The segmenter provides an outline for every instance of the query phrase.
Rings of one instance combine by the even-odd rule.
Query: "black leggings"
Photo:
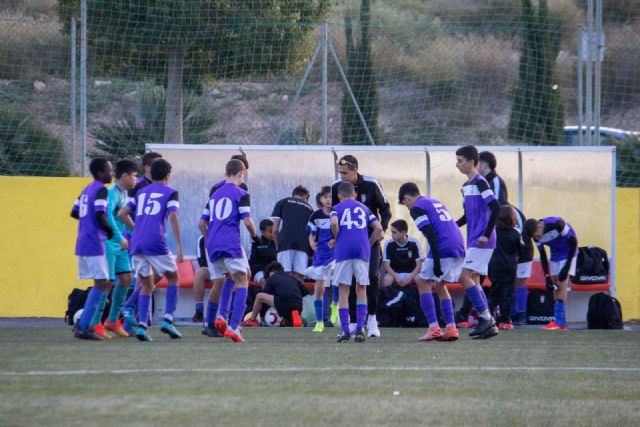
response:
[[[492,285],[490,291],[490,297],[489,302],[490,310],[493,314],[496,308],[499,308],[499,315],[497,319],[498,323],[511,323],[511,316],[510,318],[512,301],[515,287],[515,273],[512,278],[502,278],[492,281]]]
[[[381,253],[379,242],[372,246],[369,267],[369,279],[370,283],[367,290],[368,315],[376,315],[378,298],[380,266],[380,259]],[[352,322],[355,322],[356,316],[356,302],[357,298],[355,290],[355,280],[353,280],[350,292],[349,299],[350,317]]]

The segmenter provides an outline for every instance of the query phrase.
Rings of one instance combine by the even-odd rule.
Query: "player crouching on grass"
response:
[[[532,236],[537,246],[540,256],[540,262],[544,271],[547,288],[554,291],[554,319],[541,329],[546,330],[567,330],[566,310],[567,294],[569,275],[574,275],[576,267],[578,242],[574,229],[561,217],[550,216],[539,220],[530,219],[525,222],[525,228],[528,234]],[[548,262],[544,245],[549,246],[551,251],[550,262]]]
[[[314,297],[314,305],[316,318],[316,322],[313,332],[324,332],[324,316],[326,307],[324,305],[325,288],[331,287],[331,279],[332,273],[335,267],[334,252],[334,248],[329,245],[333,238],[330,226],[330,215],[332,210],[331,203],[330,186],[324,186],[316,197],[316,202],[319,209],[312,213],[307,224],[307,230],[309,233],[309,244],[314,252],[313,265],[306,270],[305,275],[315,280]],[[331,304],[332,318],[337,321],[337,305]]]
[[[291,275],[284,273],[284,269],[282,265],[275,260],[266,267],[267,281],[261,291],[257,294],[251,311],[243,323],[244,327],[255,327],[259,326],[257,319],[258,314],[262,311],[264,305],[275,308],[281,318],[286,319],[286,324],[295,327],[302,327],[302,320],[300,316],[303,306],[303,297],[309,294],[308,290],[298,279]]]
[[[448,210],[441,202],[420,195],[419,189],[415,183],[409,182],[403,184],[400,188],[398,197],[401,204],[408,208],[417,227],[426,238],[429,245],[429,251],[420,271],[418,285],[420,296],[420,305],[429,323],[429,327],[424,336],[417,339],[420,341],[454,341],[458,339],[458,332],[455,323],[453,304],[445,282],[456,282],[462,270],[465,252],[463,236]],[[434,285],[440,301],[441,309],[446,325],[446,331],[442,331],[438,323],[432,289]]]
[[[335,257],[336,265],[333,278],[333,286],[339,286],[339,314],[342,330],[337,338],[338,343],[350,340],[349,318],[349,295],[352,279],[355,278],[356,292],[356,319],[355,342],[365,342],[364,324],[367,313],[367,296],[366,289],[369,284],[369,262],[371,254],[371,246],[379,241],[382,232],[382,228],[378,220],[365,205],[355,200],[356,194],[354,186],[351,182],[344,181],[338,185],[338,196],[340,203],[335,206],[330,216],[330,226],[335,240],[330,242],[331,246],[335,246]],[[368,228],[372,229],[371,237],[368,236]]]
[[[84,306],[82,314],[74,329],[74,338],[90,340],[100,340],[104,338],[91,328],[91,323],[100,303],[101,298],[107,292],[109,274],[107,260],[105,254],[105,240],[113,238],[114,233],[106,218],[108,192],[105,184],[112,182],[113,172],[111,163],[103,158],[95,158],[90,163],[89,169],[95,180],[84,188],[72,208],[71,217],[78,219],[78,232],[75,253],[78,258],[78,276],[79,280],[88,279],[94,279],[94,285],[90,291]]]
[[[152,183],[137,192],[135,198],[129,200],[126,206],[119,211],[118,217],[124,224],[133,229],[130,247],[134,269],[141,288],[138,304],[138,325],[135,336],[141,341],[153,341],[147,333],[150,301],[153,288],[153,269],[160,276],[164,275],[168,281],[164,319],[161,326],[161,331],[167,334],[174,340],[182,337],[173,324],[173,315],[177,306],[178,286],[177,262],[182,262],[183,254],[178,215],[179,206],[178,191],[168,186],[171,173],[171,164],[163,159],[157,159],[151,166]],[[165,235],[165,225],[167,218],[172,226],[177,247],[177,255],[175,259],[168,247]],[[134,214],[135,222],[129,216]]]

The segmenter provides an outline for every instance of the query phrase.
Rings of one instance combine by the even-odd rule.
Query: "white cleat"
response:
[[[375,315],[369,315],[367,321],[367,336],[370,337],[380,337],[380,331],[378,327],[378,323]]]

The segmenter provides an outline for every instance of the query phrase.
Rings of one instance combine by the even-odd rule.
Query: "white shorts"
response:
[[[332,284],[334,286],[345,285],[350,286],[352,282],[352,278],[355,277],[356,283],[363,286],[369,286],[369,262],[367,261],[356,259],[348,260],[337,262],[333,273]]]
[[[221,279],[224,278],[226,273],[234,274],[241,272],[247,274],[249,267],[248,262],[246,258],[221,258],[211,262],[210,260],[209,263],[208,268],[210,272],[211,280]]]
[[[550,273],[553,277],[559,275],[567,260],[562,260],[558,261],[550,261]],[[569,270],[569,275],[575,275],[577,260],[577,254],[572,260]]]
[[[109,280],[109,269],[106,255],[100,255],[98,256],[78,256],[78,279],[82,280],[86,279]]]
[[[434,265],[434,261],[430,258],[426,258],[423,262],[419,277],[424,280],[433,280],[454,283],[458,282],[465,258],[460,257],[458,258],[441,258],[441,268],[443,275],[439,277],[435,276],[433,271]]]
[[[255,283],[259,283],[261,280],[265,278],[264,273],[263,271],[258,271],[260,272],[255,273],[253,279],[253,280]]]
[[[152,267],[159,276],[163,276],[167,272],[177,272],[177,265],[173,254],[163,255],[147,255],[135,254],[132,258],[132,262],[133,268],[137,276],[148,277],[153,274]]]
[[[488,266],[494,249],[480,248],[471,247],[467,249],[466,254],[464,261],[463,268],[466,269],[471,270],[481,275],[487,275],[488,271]]]
[[[277,253],[277,260],[283,267],[285,272],[295,272],[304,275],[306,270],[308,266],[309,258],[307,253],[303,251],[295,250],[286,250]]]
[[[519,279],[526,279],[531,277],[532,266],[532,262],[531,261],[523,263],[519,263],[517,266],[517,273],[516,277]]]
[[[314,280],[324,280],[325,287],[331,286],[331,279],[336,265],[335,261],[333,261],[327,265],[319,266],[312,266],[306,269],[304,275]]]

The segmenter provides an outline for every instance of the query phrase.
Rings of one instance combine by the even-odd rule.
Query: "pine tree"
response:
[[[540,0],[537,15],[530,0],[522,0],[522,30],[523,44],[519,70],[519,80],[514,93],[512,109],[508,131],[508,138],[513,141],[537,145],[552,145],[561,144],[563,139],[564,115],[562,100],[559,93],[557,79],[555,71],[555,61],[558,55],[560,42],[558,34],[551,34],[548,9],[546,0]]]
[[[378,141],[377,134],[377,129],[379,106],[377,77],[375,73],[370,38],[370,0],[362,0],[360,11],[360,35],[358,43],[354,40],[352,22],[348,14],[345,18],[345,27],[347,66],[345,72],[350,85],[374,141]],[[347,89],[345,87],[342,104],[342,144],[349,145],[366,145],[370,143]]]

